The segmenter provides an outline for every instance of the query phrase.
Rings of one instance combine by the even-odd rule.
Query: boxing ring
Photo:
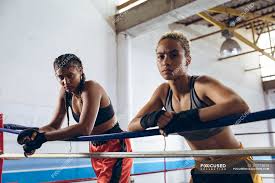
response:
[[[138,175],[150,173],[157,173],[167,171],[190,169],[194,165],[194,161],[190,160],[176,160],[180,158],[217,156],[221,157],[226,156],[242,156],[246,155],[257,156],[275,156],[275,147],[256,148],[234,149],[197,150],[171,151],[134,152],[111,152],[89,153],[39,153],[32,155],[27,158],[22,154],[10,153],[4,153],[4,133],[14,134],[15,135],[19,134],[21,130],[28,128],[26,127],[14,124],[4,124],[3,118],[3,114],[0,114],[0,152],[1,180],[4,178],[4,181],[10,182],[8,174],[17,171],[15,170],[11,170],[5,173],[5,165],[2,176],[3,165],[5,160],[11,161],[10,165],[14,165],[23,168],[25,162],[39,159],[40,164],[49,164],[49,159],[53,159],[62,161],[71,160],[70,164],[75,164],[75,167],[82,163],[84,168],[79,172],[85,176],[75,178],[67,177],[78,181],[95,180],[95,176],[92,172],[91,164],[86,161],[87,159],[91,158],[135,158],[146,159],[143,164],[137,159],[132,172],[132,175]],[[275,109],[269,109],[271,110],[260,111],[252,113],[227,116],[207,123],[203,127],[194,129],[187,129],[190,130],[196,130],[208,128],[223,127],[223,126],[236,125],[256,122],[275,118]],[[140,132],[127,132],[88,136],[82,136],[65,141],[72,141],[76,142],[81,141],[98,141],[116,139],[133,138],[146,137],[160,135],[159,130],[157,129],[153,129]],[[159,161],[159,163],[163,165],[155,169],[151,169],[151,171],[147,171],[145,166],[146,160],[149,165],[152,161],[149,160],[152,158],[168,158],[172,160],[165,165]],[[68,180],[56,180],[50,182],[66,182]],[[62,169],[61,174],[65,174],[68,170]],[[31,173],[27,172],[28,176],[31,176]],[[53,173],[47,175],[52,177]],[[85,177],[88,173],[90,177]],[[43,178],[42,174],[40,178]],[[44,182],[47,182],[46,178]],[[22,164],[19,163],[21,160]]]

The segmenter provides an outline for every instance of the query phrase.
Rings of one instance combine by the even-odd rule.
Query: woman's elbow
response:
[[[89,132],[83,132],[82,131],[81,136],[88,136],[92,134]]]
[[[127,131],[130,132],[134,131],[133,126],[133,122],[132,121],[128,124]]]
[[[127,131],[131,132],[135,131],[139,131],[139,129],[137,127],[137,123],[139,123],[139,122],[138,118],[134,118],[128,125]]]
[[[243,105],[243,110],[242,108],[243,111],[241,112],[245,113],[249,113],[250,111],[250,109],[248,105],[244,102]]]
[[[80,130],[80,135],[83,136],[87,136],[91,135],[92,131],[89,127],[81,127]]]
[[[245,101],[241,98],[236,98],[232,100],[233,105],[235,106],[234,108],[238,110],[235,112],[241,113],[245,113],[250,111],[249,107]]]

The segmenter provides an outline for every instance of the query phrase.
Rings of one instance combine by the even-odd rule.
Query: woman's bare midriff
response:
[[[231,127],[225,127],[221,132],[207,139],[198,141],[188,141],[187,139],[187,142],[192,150],[201,150],[220,149],[236,149],[240,148],[240,143],[235,137],[230,128]],[[195,160],[206,160],[218,158],[219,157],[194,157]]]
[[[102,134],[107,131],[113,128],[117,122],[116,116],[113,116],[111,119],[105,122],[104,123],[97,126],[93,128],[91,135],[95,135]]]

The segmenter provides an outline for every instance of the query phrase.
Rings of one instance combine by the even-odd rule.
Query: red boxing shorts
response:
[[[132,169],[133,159],[131,158],[116,158],[118,159],[112,158],[91,158],[91,162],[95,173],[97,177],[97,183],[129,183],[130,181],[131,167]],[[90,152],[132,152],[130,140],[129,139],[125,139],[119,140],[120,139],[116,139],[114,140],[109,140],[102,144],[96,145],[92,143],[90,143]]]

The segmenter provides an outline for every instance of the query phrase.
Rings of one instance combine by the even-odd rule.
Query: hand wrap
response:
[[[160,116],[166,112],[163,110],[158,110],[160,111],[155,111],[151,113],[145,115],[141,118],[140,123],[143,128],[146,129],[148,128],[157,126],[157,123]]]

